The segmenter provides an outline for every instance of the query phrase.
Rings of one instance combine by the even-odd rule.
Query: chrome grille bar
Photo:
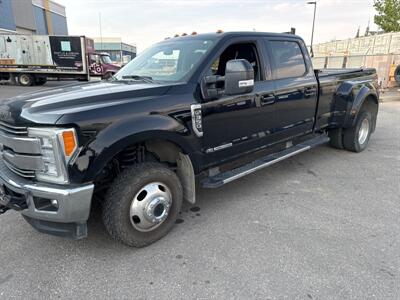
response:
[[[40,140],[37,138],[28,137],[28,127],[16,126],[0,121],[0,158],[8,169],[18,175],[25,178],[35,178],[35,171],[40,170],[44,167],[44,165],[41,154],[41,149]]]
[[[3,160],[3,163],[12,171],[18,175],[22,177],[29,178],[33,178],[35,177],[35,173],[34,171],[26,170],[22,170],[17,168],[13,166],[5,160]]]
[[[27,127],[17,126],[12,125],[5,123],[1,121],[0,122],[0,130],[6,132],[14,134],[23,135],[27,135],[28,133]]]
[[[6,134],[0,132],[0,144],[6,147],[11,149],[15,152],[19,153],[34,154],[40,154],[41,152],[40,143],[38,139],[36,138],[23,137],[6,135]]]
[[[14,153],[10,151],[4,150],[3,153],[3,159],[16,168],[22,170],[24,169],[29,170],[42,170],[44,166],[43,161],[41,156],[27,155],[20,154]]]

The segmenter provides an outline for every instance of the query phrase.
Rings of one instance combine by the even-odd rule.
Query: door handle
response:
[[[315,95],[317,91],[317,89],[312,87],[307,87],[309,88],[305,88],[304,92],[304,96],[306,97],[310,97]]]
[[[260,103],[262,106],[274,104],[276,101],[276,96],[273,94],[267,94],[265,95],[261,95],[260,99]]]

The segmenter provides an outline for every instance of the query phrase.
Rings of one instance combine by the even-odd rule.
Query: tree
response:
[[[400,0],[374,0],[374,6],[378,13],[374,18],[374,22],[381,28],[386,32],[400,31]]]

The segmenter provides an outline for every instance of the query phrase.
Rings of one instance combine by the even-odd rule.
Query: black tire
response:
[[[355,126],[351,128],[345,129],[343,133],[343,144],[345,149],[351,151],[356,152],[360,152],[366,149],[372,132],[373,126],[373,118],[371,112],[366,110],[362,110],[359,114],[357,118]],[[365,141],[361,143],[359,139],[360,133],[360,129],[365,119],[368,123],[368,132]]]
[[[336,128],[338,129],[333,129],[328,132],[330,140],[330,146],[337,149],[344,149],[343,142],[343,129],[341,128]]]
[[[47,78],[39,77],[40,78],[36,78],[36,80],[35,85],[40,86],[41,86],[45,84],[46,84],[47,80]]]
[[[397,67],[395,71],[395,79],[398,85],[400,86],[400,65],[398,66]]]
[[[18,75],[18,81],[19,85],[24,86],[32,86],[35,81],[33,76],[29,74],[28,74],[23,73]]]
[[[104,80],[109,80],[114,74],[111,72],[107,72],[109,73],[106,73],[103,77]]]
[[[179,214],[182,205],[183,191],[181,183],[177,175],[171,170],[165,166],[159,163],[142,163],[133,166],[125,170],[116,178],[106,194],[102,209],[103,222],[110,235],[115,239],[129,246],[138,247],[144,247],[164,237],[172,228]],[[145,232],[138,230],[132,225],[130,211],[132,202],[135,196],[144,186],[154,182],[161,182],[168,187],[171,193],[172,203],[167,217],[159,226],[150,231]]]

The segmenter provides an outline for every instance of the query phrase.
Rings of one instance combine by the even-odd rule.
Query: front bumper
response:
[[[19,199],[25,199],[25,203],[22,207],[21,213],[30,224],[39,231],[60,236],[75,238],[83,238],[87,236],[86,223],[89,217],[94,184],[72,185],[61,185],[42,183],[36,183],[21,177],[9,170],[0,159],[0,184],[4,186],[5,194],[8,194]],[[15,209],[15,207],[9,204],[8,206]],[[56,203],[56,205],[51,205],[51,203]]]

